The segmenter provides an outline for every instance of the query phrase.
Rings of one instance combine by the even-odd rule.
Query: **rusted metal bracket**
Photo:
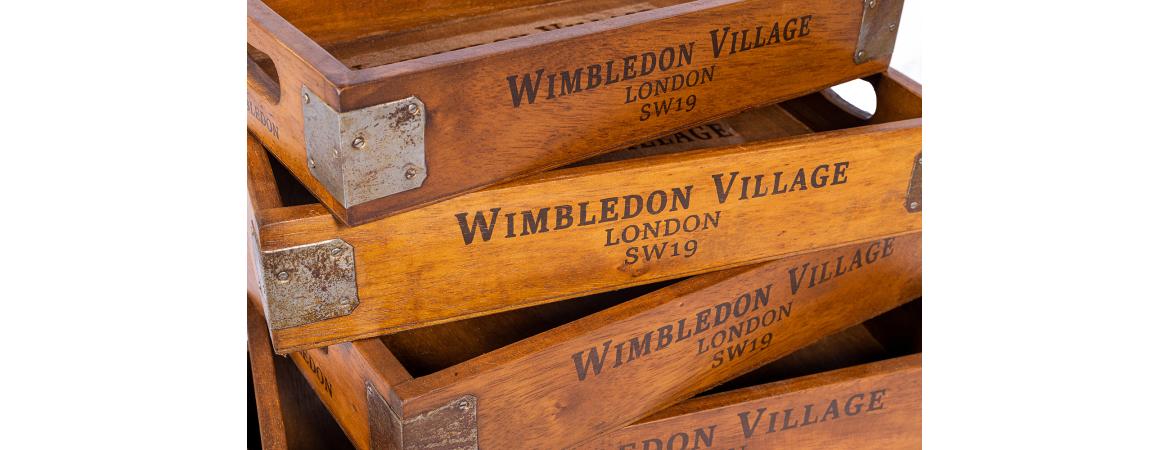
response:
[[[370,443],[369,450],[400,450],[402,433],[401,422],[393,412],[385,400],[370,382],[366,380],[366,398]]]
[[[376,389],[367,380],[366,388],[371,450],[391,449],[398,450],[478,450],[477,399],[474,395],[465,395],[439,408],[404,421],[394,412]]]
[[[920,152],[915,158],[914,165],[912,171],[911,178],[906,197],[905,203],[905,207],[908,212],[922,212],[922,157]]]
[[[425,106],[419,98],[412,97],[356,110],[338,113],[306,87],[302,86],[302,105],[307,162],[311,174],[321,182],[331,194],[347,208],[394,194],[420,187],[427,176],[424,135],[426,118]]]
[[[885,59],[891,56],[893,52],[903,7],[903,0],[860,0],[863,8],[858,37],[854,55],[854,64],[861,64],[869,61]]]
[[[304,325],[350,314],[359,304],[356,281],[354,248],[339,238],[316,243],[276,250],[260,252],[260,262],[267,317],[270,327],[274,330]]]

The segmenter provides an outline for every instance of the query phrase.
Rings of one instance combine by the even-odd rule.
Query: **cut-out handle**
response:
[[[274,60],[265,53],[249,44],[247,48],[248,82],[249,87],[260,94],[273,104],[279,104],[281,95],[279,76]]]
[[[875,86],[868,79],[856,79],[832,87],[822,91],[822,95],[831,103],[845,112],[863,121],[869,120],[874,115],[878,101]]]

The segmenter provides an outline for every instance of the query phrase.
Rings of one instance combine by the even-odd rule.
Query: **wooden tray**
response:
[[[697,276],[641,295],[649,286],[630,289],[295,353],[291,358],[315,383],[314,388],[358,448],[477,448],[482,449],[563,448],[622,427],[650,414],[920,296],[920,233],[911,233],[789,257],[766,263]]]
[[[279,181],[293,178],[270,164],[261,147],[251,141],[249,163],[253,224],[268,316],[278,354],[553,301],[758,262],[804,251],[921,229],[921,209],[918,156],[921,149],[920,86],[895,72],[870,78],[877,88],[877,109],[872,118],[862,119],[831,96],[815,94],[774,107],[762,108],[603,157],[608,161],[556,170],[353,228],[339,223],[319,204],[297,204],[313,197],[295,192],[297,184]]]
[[[747,385],[735,390],[724,389],[686,401],[652,415],[635,424],[580,445],[578,449],[632,450],[711,449],[763,449],[786,448],[817,449],[921,449],[921,347],[909,354],[900,351],[871,330],[876,324],[872,321],[825,339],[756,371],[753,378],[774,380],[769,383],[735,381],[731,384]],[[910,331],[920,333],[920,325],[916,323]]]
[[[886,69],[893,47],[903,0],[738,0],[642,0],[498,0],[467,2],[251,0],[248,7],[248,127],[325,206],[347,224],[358,224],[635,143],[671,130],[682,130],[732,113],[813,92]]]
[[[247,317],[248,325],[249,449],[280,450],[345,449],[353,447],[304,377],[288,358],[277,356],[272,352],[264,317],[257,301],[249,295]]]

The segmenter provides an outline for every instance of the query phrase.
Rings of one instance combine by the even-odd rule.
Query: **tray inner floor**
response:
[[[344,64],[354,70],[379,66],[491,43],[605,20],[686,2],[679,0],[605,0],[587,1],[573,0],[504,10],[479,16],[459,18],[403,31],[393,31],[322,46]]]
[[[383,342],[413,377],[425,376],[481,355],[611,307],[658,289],[679,280],[672,280],[627,288],[615,291],[581,297],[485,316],[410,330],[380,337]]]

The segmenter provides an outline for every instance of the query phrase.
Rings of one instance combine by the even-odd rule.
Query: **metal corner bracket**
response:
[[[372,384],[366,381],[367,404],[370,435],[370,449],[375,450],[387,449],[402,450],[478,450],[477,398],[473,395],[464,395],[445,405],[428,412],[403,421],[389,406]]]
[[[274,330],[300,326],[350,314],[359,306],[356,281],[354,248],[340,238],[320,242],[276,250],[260,252],[260,262],[269,326]]]
[[[907,192],[906,199],[904,205],[907,211],[913,213],[922,211],[922,157],[920,152],[915,157],[910,183]]]
[[[415,96],[361,109],[339,113],[306,87],[302,86],[302,104],[306,160],[311,174],[346,208],[420,187],[427,176],[425,157],[425,138],[426,112],[424,103]]]
[[[400,450],[402,433],[401,422],[386,401],[371,383],[367,379],[365,383],[368,427],[369,431],[369,450]]]
[[[860,64],[871,61],[884,59],[890,57],[893,52],[903,7],[903,0],[860,0],[863,8],[857,41],[854,51],[853,59],[855,64]]]

